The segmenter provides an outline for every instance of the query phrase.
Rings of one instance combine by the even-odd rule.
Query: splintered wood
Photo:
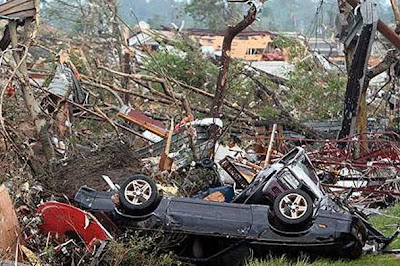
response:
[[[20,244],[21,245],[23,241],[21,237],[21,230],[18,221],[11,199],[5,186],[3,184],[0,188],[0,257],[7,259],[13,259],[16,253],[16,250]]]
[[[163,171],[171,171],[173,160],[169,155],[172,142],[172,138],[174,129],[174,121],[175,120],[171,119],[170,132],[169,130],[166,146],[164,151],[161,155],[159,166],[159,169]]]

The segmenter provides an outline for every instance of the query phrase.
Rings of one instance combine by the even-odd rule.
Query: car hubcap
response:
[[[308,205],[307,207],[307,202],[305,198],[302,195],[294,193],[292,193],[285,196],[280,200],[279,205],[279,209],[282,215],[285,217],[289,219],[298,219],[305,215]]]
[[[131,204],[136,205],[140,205],[147,201],[150,198],[152,191],[151,187],[149,183],[143,180],[134,180],[129,183],[125,189],[124,194],[127,201]]]

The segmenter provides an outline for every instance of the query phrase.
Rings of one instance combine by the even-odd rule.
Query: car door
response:
[[[193,234],[202,235],[222,236],[237,237],[241,238],[246,237],[251,228],[253,220],[252,213],[252,209],[250,205],[210,202],[201,200],[178,198],[172,198],[167,208],[164,227],[174,231],[180,231]]]

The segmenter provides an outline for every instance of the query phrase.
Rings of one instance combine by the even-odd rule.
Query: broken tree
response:
[[[361,143],[364,143],[367,124],[367,114],[366,93],[369,83],[372,78],[388,69],[396,60],[396,55],[389,51],[387,55],[383,61],[375,67],[368,71],[367,69],[369,56],[372,44],[374,40],[375,30],[377,30],[393,44],[398,49],[400,49],[400,38],[393,30],[380,20],[377,17],[374,4],[368,1],[360,3],[356,0],[338,0],[340,15],[340,29],[339,35],[345,46],[346,59],[348,70],[348,82],[345,95],[342,127],[337,139],[346,138],[356,133],[360,133]],[[357,10],[360,11],[354,19],[349,14],[358,6]],[[361,153],[369,150],[366,144],[361,144]],[[361,36],[356,37],[357,33]],[[396,10],[397,6],[392,8]]]
[[[211,117],[219,118],[223,104],[224,99],[227,89],[227,78],[231,56],[230,57],[232,42],[234,37],[244,30],[254,22],[256,18],[257,13],[257,9],[255,5],[252,5],[244,19],[235,26],[228,26],[223,39],[222,49],[221,64],[217,81],[216,90],[215,95],[210,108],[210,113]]]
[[[234,26],[228,26],[224,36],[222,47],[222,53],[220,67],[216,88],[215,95],[211,104],[210,109],[210,116],[214,118],[218,118],[221,116],[221,112],[227,90],[227,80],[229,67],[231,59],[231,52],[232,42],[236,35],[237,35],[244,30],[253,23],[256,19],[258,8],[253,2],[249,2],[250,6],[251,5],[246,15],[243,20]],[[211,134],[211,138],[215,147],[217,139],[218,127],[214,126],[210,128]],[[266,1],[262,0],[261,3],[263,3]]]
[[[16,74],[19,77],[24,101],[30,117],[35,126],[36,132],[41,143],[46,158],[49,162],[53,161],[55,155],[53,147],[51,143],[48,128],[48,124],[39,104],[35,98],[33,90],[30,84],[28,70],[26,61],[28,54],[28,50],[36,36],[39,20],[38,14],[39,6],[39,0],[26,1],[22,2],[16,0],[7,2],[0,6],[1,15],[4,15],[9,21],[8,28],[10,40],[13,50],[13,56],[16,64],[16,68],[3,89],[4,92]],[[23,21],[23,26],[24,28],[22,37],[18,35],[17,27],[22,24],[18,21]],[[13,13],[9,12],[14,9]],[[23,39],[24,43],[20,44]]]
[[[348,73],[348,79],[345,97],[343,116],[342,127],[338,137],[339,139],[347,137],[355,133],[357,114],[359,106],[360,96],[364,86],[364,82],[368,65],[368,61],[376,31],[377,23],[377,14],[372,3],[365,2],[361,6],[360,11],[354,21],[354,24],[350,27],[342,40],[344,43],[347,51]],[[358,31],[361,34],[357,37]]]

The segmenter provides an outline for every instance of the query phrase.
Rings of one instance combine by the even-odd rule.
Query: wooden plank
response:
[[[277,124],[274,124],[272,129],[271,136],[267,152],[266,157],[264,164],[264,168],[268,167],[270,163],[270,158],[272,151],[275,137],[275,133],[277,129]]]
[[[171,146],[173,133],[174,129],[174,121],[175,120],[171,119],[171,123],[169,133],[168,131],[168,136],[166,146],[164,151],[161,155],[160,161],[159,164],[159,169],[162,171],[167,170],[165,171],[169,171],[172,169],[173,159],[168,156],[169,155]]]
[[[133,109],[130,109],[124,113],[118,113],[118,116],[147,130],[161,137],[166,138],[168,135],[168,131],[163,124],[149,117],[138,111]]]
[[[9,1],[4,3],[0,5],[0,13],[6,12],[7,11],[11,9],[19,6],[24,4],[28,2],[32,2],[33,5],[33,0],[15,0],[13,1]]]
[[[36,11],[34,10],[25,10],[27,11],[23,11],[16,13],[8,15],[6,16],[8,17],[16,19],[26,18],[35,17],[36,15]]]
[[[0,12],[2,12],[11,8],[15,6],[21,5],[22,4],[26,2],[32,1],[33,3],[33,0],[10,0],[12,1],[8,1],[2,4],[0,4]]]
[[[4,259],[13,259],[18,243],[22,246],[23,242],[21,236],[21,231],[15,211],[13,205],[12,201],[5,186],[3,184],[0,188],[0,257]]]
[[[36,11],[35,4],[33,0],[13,0],[15,1],[10,1],[0,5],[0,15],[7,16],[14,18],[30,17],[34,17],[36,15]]]
[[[25,2],[20,5],[16,6],[13,7],[3,11],[1,14],[6,16],[10,15],[23,11],[35,9],[33,2]]]

